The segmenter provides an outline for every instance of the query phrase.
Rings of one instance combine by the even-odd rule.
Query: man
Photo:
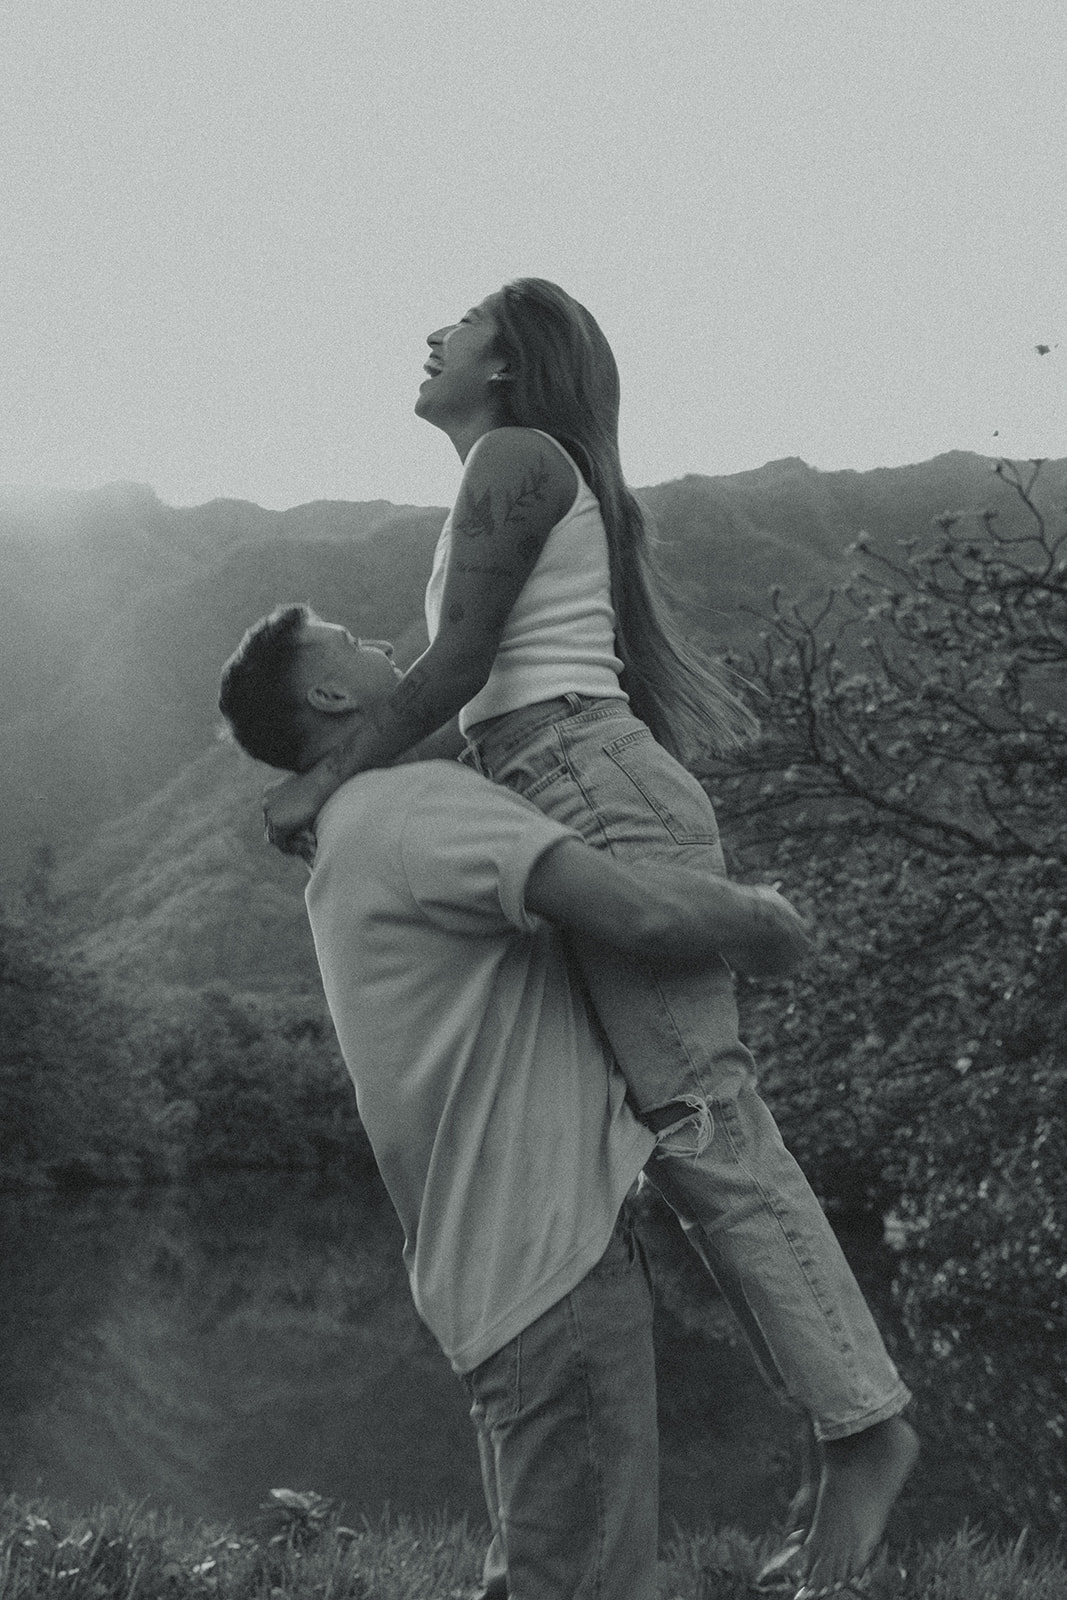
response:
[[[749,972],[784,973],[808,944],[802,921],[777,893],[657,866],[654,880],[626,870],[514,795],[454,762],[428,761],[368,772],[342,786],[321,811],[306,901],[327,1000],[381,1173],[405,1230],[404,1257],[416,1306],[469,1389],[495,1543],[505,1560],[511,1600],[553,1600],[594,1594],[606,1600],[653,1600],[656,1590],[657,1445],[650,1293],[624,1202],[656,1141],[629,1111],[625,1089],[566,957],[565,935],[609,940],[624,956],[684,967],[724,958]],[[219,704],[239,743],[258,760],[301,771],[373,717],[399,676],[388,654],[299,606],[288,606],[250,628],[224,670]]]

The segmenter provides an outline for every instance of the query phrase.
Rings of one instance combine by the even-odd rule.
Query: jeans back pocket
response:
[[[698,780],[659,744],[648,729],[642,726],[633,730],[604,746],[604,753],[627,777],[676,843],[706,845],[719,848],[720,837],[713,807]]]

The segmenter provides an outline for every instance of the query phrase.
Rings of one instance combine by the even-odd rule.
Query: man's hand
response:
[[[731,956],[723,951],[736,969],[752,977],[785,977],[813,948],[811,925],[780,892],[780,884],[769,885],[731,885],[741,897],[736,919],[736,942]],[[754,915],[749,926],[742,906],[746,901]]]
[[[737,885],[724,877],[662,862],[637,870],[576,839],[565,839],[546,852],[531,870],[525,893],[526,909],[547,917],[577,937],[593,938],[623,955],[684,972],[710,965],[719,957],[747,977],[786,977],[813,948],[808,923],[774,887]]]
[[[309,773],[292,775],[267,787],[263,792],[262,803],[265,836],[269,842],[284,853],[299,855],[310,864],[315,848],[313,825],[323,802],[321,789]]]

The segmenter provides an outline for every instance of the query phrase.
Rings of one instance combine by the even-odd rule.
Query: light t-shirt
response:
[[[625,1084],[593,1021],[556,930],[524,909],[524,890],[530,870],[543,853],[573,834],[515,795],[454,762],[427,762],[365,773],[341,786],[318,816],[316,856],[306,901],[327,1000],[356,1092],[359,1112],[405,1233],[404,1256],[416,1307],[457,1371],[470,1371],[574,1288],[604,1253],[623,1199],[655,1144],[625,1103]]]
[[[575,471],[576,496],[566,515],[553,526],[538,558],[507,619],[487,683],[460,711],[459,721],[462,733],[481,721],[571,692],[596,698],[626,697],[618,678],[624,666],[616,651],[607,538],[599,504],[568,453],[547,433],[545,449],[562,452]],[[447,565],[453,539],[453,516],[450,511],[439,537],[425,599],[425,614],[431,641],[439,629]]]

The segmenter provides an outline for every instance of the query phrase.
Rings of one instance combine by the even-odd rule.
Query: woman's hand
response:
[[[262,804],[265,835],[268,841],[284,853],[298,855],[310,864],[314,856],[315,844],[313,828],[316,817],[324,802],[321,784],[316,780],[313,769],[309,773],[293,774],[269,786],[263,791]]]

